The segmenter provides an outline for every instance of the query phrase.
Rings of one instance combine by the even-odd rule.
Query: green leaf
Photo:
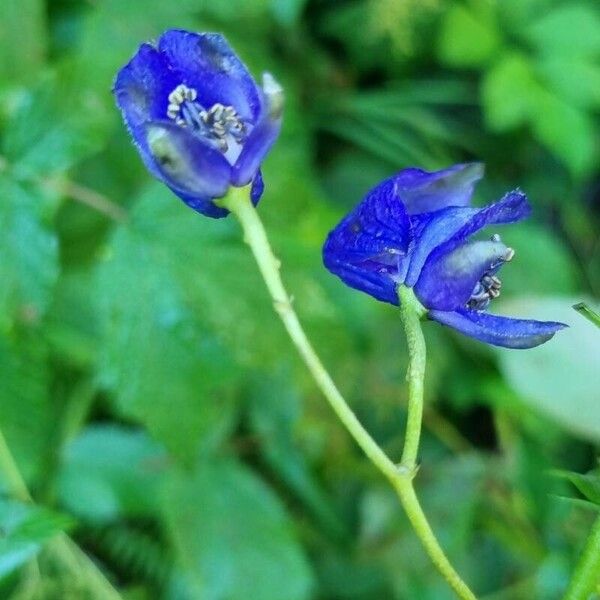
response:
[[[529,26],[526,32],[529,40],[544,54],[564,57],[569,56],[600,56],[600,14],[597,7],[579,2],[564,3],[550,12],[543,12],[539,18]]]
[[[597,154],[596,138],[597,134],[597,127],[589,114],[567,102],[543,86],[533,65],[524,55],[513,53],[502,58],[487,74],[483,82],[482,93],[486,119],[490,128],[502,132],[530,123],[536,138],[564,162],[574,176],[583,176],[594,166]]]
[[[4,80],[12,82],[30,78],[41,66],[45,59],[47,39],[46,30],[46,6],[43,0],[3,0],[0,4],[0,88]]]
[[[600,506],[600,473],[597,471],[591,471],[585,474],[566,471],[555,471],[554,474],[571,482],[585,498],[594,504]]]
[[[78,268],[70,269],[63,271],[54,290],[53,300],[48,310],[44,328],[45,334],[52,346],[53,352],[60,356],[62,360],[69,364],[82,368],[87,368],[95,364],[97,358],[98,336],[98,316],[95,301],[93,272],[89,269]]]
[[[220,441],[231,425],[233,414],[231,386],[237,370],[219,342],[208,331],[189,301],[189,297],[176,276],[179,268],[184,271],[182,278],[202,277],[202,271],[195,272],[193,265],[186,264],[170,245],[176,236],[180,238],[177,244],[197,249],[199,258],[204,259],[202,243],[181,229],[159,218],[155,220],[156,212],[144,215],[144,207],[151,207],[142,202],[137,218],[117,230],[110,242],[105,261],[100,266],[96,285],[101,334],[99,348],[99,374],[102,385],[110,391],[119,412],[144,424],[152,434],[182,458],[191,458],[201,446],[206,451]],[[156,186],[149,199],[163,197],[164,206],[177,212],[196,225],[205,223],[179,204],[164,187]]]
[[[58,492],[63,506],[79,517],[97,524],[110,522],[120,517],[149,517],[156,514],[159,489],[169,464],[167,455],[163,448],[148,437],[146,433],[114,425],[97,425],[89,427],[70,443],[65,450],[58,478]]]
[[[580,108],[600,108],[600,67],[593,60],[582,58],[566,58],[561,56],[541,59],[536,64],[536,70],[544,80],[549,88],[568,103]]]
[[[299,497],[316,518],[321,528],[327,531],[329,535],[339,539],[348,533],[335,508],[312,474],[305,454],[295,441],[296,429],[301,413],[300,399],[293,389],[288,377],[265,378],[261,376],[251,396],[250,411],[250,423],[253,430],[260,438],[261,452],[269,466],[273,469],[289,489]]]
[[[0,578],[4,577],[27,562],[39,552],[46,541],[70,526],[72,520],[44,508],[32,505],[28,505],[0,498]]]
[[[52,290],[58,276],[58,249],[56,237],[49,229],[42,213],[42,201],[38,194],[0,174],[0,282],[0,331],[8,329],[15,321],[33,324],[40,320],[47,308]]]
[[[455,106],[469,106],[476,103],[474,90],[464,83],[452,80],[410,82],[375,91],[341,94],[331,100],[327,99],[318,103],[318,127],[365,150],[379,161],[379,170],[389,170],[388,162],[400,169],[410,162],[432,169],[448,163],[450,159],[452,146],[472,148],[471,133],[465,126],[464,122],[456,117]]]
[[[591,115],[565,102],[549,92],[539,93],[537,100],[536,109],[532,116],[534,131],[537,137],[565,163],[573,175],[580,177],[588,173],[596,164],[598,154],[597,141],[598,129]]]
[[[482,97],[487,123],[492,130],[502,132],[527,123],[534,109],[535,100],[539,92],[540,87],[535,78],[533,70],[528,60],[523,54],[511,53],[502,56],[496,64],[485,74],[482,86]]]
[[[182,473],[171,481],[164,498],[165,517],[169,535],[174,543],[182,567],[187,575],[190,595],[199,600],[246,600],[250,589],[253,600],[280,600],[283,589],[287,600],[303,600],[311,597],[312,577],[305,557],[294,535],[292,522],[287,516],[280,502],[266,486],[248,470],[240,465],[226,460],[216,460],[201,464],[193,473]]]
[[[458,4],[450,7],[444,18],[438,44],[438,53],[442,61],[453,66],[464,67],[478,67],[486,64],[491,60],[495,58],[501,45],[500,31],[491,7],[479,3],[477,12]]]
[[[9,447],[23,475],[28,479],[38,475],[48,457],[51,436],[54,426],[53,413],[49,395],[50,379],[47,351],[37,332],[10,339],[0,335],[0,414],[0,428],[5,436]]]
[[[294,354],[273,309],[247,247],[242,243],[239,227],[233,219],[211,220],[200,218],[162,185],[154,184],[140,198],[128,223],[120,227],[110,239],[95,283],[101,332],[99,348],[100,376],[103,386],[110,391],[120,413],[145,424],[155,436],[177,452],[193,452],[200,442],[214,448],[233,423],[232,391],[247,367],[279,364],[288,356],[293,360]],[[307,271],[317,269],[322,273],[319,256],[321,234],[310,247],[289,241],[290,220],[286,219],[280,226],[290,260],[281,254],[287,265],[294,265],[285,272],[293,283],[290,287],[300,311],[306,311],[309,326],[313,324],[332,350],[339,354],[340,335],[335,338],[335,347],[325,325],[331,320],[332,304],[320,286]],[[273,187],[288,181],[289,172],[282,171],[273,179]],[[299,189],[304,190],[306,185],[299,181]]]
[[[3,142],[3,151],[15,176],[20,179],[38,180],[45,175],[63,171],[80,161],[99,149],[105,141],[108,131],[108,116],[94,96],[79,88],[76,81],[67,81],[65,77],[54,74],[45,74],[35,89],[23,93],[7,125]]]
[[[497,6],[500,14],[503,26],[507,28],[513,35],[516,34],[520,36],[523,30],[527,30],[530,26],[532,21],[542,14],[549,12],[556,0],[502,0]]]
[[[520,395],[524,402],[545,413],[577,436],[595,441],[600,440],[600,357],[598,332],[572,311],[573,298],[541,297],[516,299],[502,303],[501,312],[513,316],[560,321],[568,324],[569,328],[558,332],[552,340],[536,348],[521,352],[498,349],[500,367],[507,381]]]

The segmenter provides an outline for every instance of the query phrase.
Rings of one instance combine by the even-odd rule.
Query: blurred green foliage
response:
[[[438,168],[463,160],[485,160],[489,172],[476,197],[485,203],[520,185],[536,208],[532,220],[503,232],[518,257],[503,273],[506,302],[497,304],[502,312],[568,321],[573,327],[534,352],[496,351],[430,324],[425,427],[417,487],[436,531],[460,573],[487,600],[558,599],[597,510],[599,487],[595,456],[600,437],[600,338],[595,328],[569,307],[581,299],[597,310],[600,287],[600,119],[600,9],[594,0],[336,0],[128,0],[1,0],[0,19],[0,427],[37,504],[21,505],[6,492],[0,504],[0,594],[2,598],[68,598],[69,583],[43,550],[43,541],[66,527],[127,599],[270,600],[446,599],[451,597],[418,545],[393,495],[330,413],[288,344],[234,221],[200,219],[145,172],[114,107],[110,89],[116,71],[144,41],[171,27],[222,31],[255,73],[269,69],[285,84],[287,103],[283,134],[265,165],[266,194],[260,206],[297,309],[325,362],[364,423],[391,456],[400,456],[405,411],[405,349],[397,311],[344,287],[321,268],[320,247],[328,230],[375,182],[407,165]]]

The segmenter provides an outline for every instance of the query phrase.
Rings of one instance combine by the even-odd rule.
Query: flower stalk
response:
[[[421,427],[423,398],[423,381],[425,369],[425,345],[419,322],[423,310],[409,289],[399,291],[407,298],[402,314],[408,341],[410,357],[407,379],[409,384],[409,401],[407,435],[401,464],[396,466],[361,424],[337,388],[308,339],[292,306],[291,299],[284,287],[279,271],[280,263],[273,253],[262,223],[250,199],[250,188],[231,188],[226,196],[218,201],[218,205],[230,211],[239,221],[243,231],[245,241],[249,246],[273,301],[274,309],[279,315],[290,337],[320,390],[342,423],[373,464],[389,481],[395,490],[412,526],[433,563],[460,600],[476,600],[475,596],[453,568],[432,531],[417,497],[413,486]]]
[[[398,292],[401,316],[405,331],[409,353],[409,364],[406,377],[409,390],[406,433],[402,458],[402,465],[414,473],[416,466],[416,462],[419,445],[423,414],[423,404],[424,382],[426,359],[426,346],[420,324],[420,319],[423,315],[425,310],[418,301],[410,287],[400,286]]]

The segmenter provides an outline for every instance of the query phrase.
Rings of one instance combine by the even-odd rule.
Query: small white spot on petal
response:
[[[270,115],[274,118],[279,118],[282,114],[284,102],[284,95],[282,86],[278,83],[270,73],[267,72],[263,73],[262,88],[267,101]]]

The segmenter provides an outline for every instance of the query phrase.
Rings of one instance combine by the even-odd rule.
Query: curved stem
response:
[[[396,491],[412,526],[435,566],[461,600],[476,600],[474,595],[453,568],[439,545],[415,494],[412,481],[414,474],[421,425],[424,366],[424,344],[418,320],[419,316],[414,302],[405,318],[405,328],[414,338],[408,342],[411,358],[408,375],[410,396],[408,421],[409,427],[402,464],[398,466],[394,464],[364,428],[346,402],[318,357],[306,335],[291,304],[291,300],[283,285],[279,271],[280,263],[273,253],[262,223],[250,201],[248,188],[231,188],[227,196],[220,201],[220,205],[231,211],[238,218],[244,233],[244,239],[250,248],[273,301],[274,308],[279,315],[292,341],[321,391],[340,420],[370,460],[390,482]]]
[[[476,597],[459,575],[449,561],[439,543],[431,527],[416,495],[412,480],[403,479],[393,483],[409,520],[414,530],[434,565],[458,597],[463,600],[476,600]]]
[[[598,517],[595,522],[589,535],[579,561],[576,567],[572,578],[563,600],[587,600],[590,595],[600,586],[600,517]]]

